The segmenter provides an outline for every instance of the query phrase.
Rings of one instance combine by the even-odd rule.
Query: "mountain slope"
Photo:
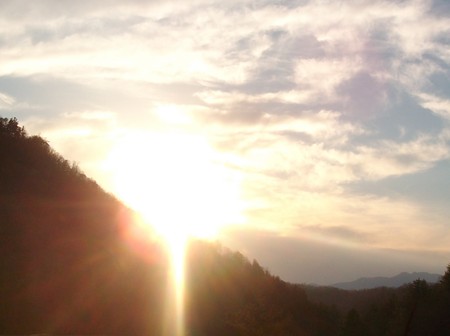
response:
[[[168,262],[162,247],[151,240],[151,232],[143,230],[133,218],[133,213],[62,157],[53,151],[45,140],[36,136],[28,136],[15,119],[0,118],[0,299],[0,334],[42,334],[165,335],[168,285],[170,285]],[[256,261],[250,262],[241,254],[208,242],[192,241],[186,259],[186,335],[338,335],[339,317],[335,310],[309,302],[302,287],[286,283],[263,269]]]
[[[141,335],[157,328],[160,312],[147,309],[149,304],[161,306],[159,292],[164,291],[160,270],[135,255],[124,237],[130,224],[131,212],[84,175],[78,169],[53,151],[46,141],[39,137],[28,136],[15,119],[0,118],[0,125],[0,292],[0,333],[22,334],[39,332],[65,334],[81,333],[114,334],[120,333]]]
[[[355,280],[356,281],[337,283],[330,286],[341,289],[350,290],[370,289],[374,288],[383,287],[387,287],[396,288],[419,279],[425,280],[430,283],[437,283],[442,276],[438,274],[432,274],[424,272],[416,272],[410,273],[404,272],[392,277],[366,277]]]

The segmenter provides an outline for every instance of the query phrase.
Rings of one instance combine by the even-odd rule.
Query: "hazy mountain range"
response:
[[[425,272],[414,272],[410,273],[406,272],[404,272],[392,277],[364,277],[353,281],[336,283],[331,285],[333,287],[340,288],[338,289],[352,290],[369,289],[381,287],[387,287],[396,288],[419,279],[424,280],[429,283],[437,283],[441,279],[442,275],[437,274],[433,274]]]

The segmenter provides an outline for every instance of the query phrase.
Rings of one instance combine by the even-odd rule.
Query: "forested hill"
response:
[[[112,196],[106,193],[92,180],[86,177],[78,168],[53,151],[45,140],[37,136],[29,136],[15,119],[0,118],[0,334],[79,334],[138,335],[163,335],[164,313],[166,309],[167,260],[160,246],[151,240],[142,239],[149,232],[139,232],[131,212]],[[187,259],[186,300],[186,313],[187,335],[336,335],[339,327],[338,315],[335,310],[310,303],[301,287],[288,284],[264,270],[256,261],[250,262],[239,253],[229,251],[219,245],[199,241],[191,243]]]
[[[0,335],[48,334],[53,335],[139,335],[174,336],[164,332],[167,307],[168,264],[165,251],[153,237],[148,227],[134,220],[133,213],[82,173],[78,168],[53,151],[45,140],[37,136],[29,136],[15,119],[0,118]],[[191,241],[186,260],[186,336],[281,335],[318,336],[342,336],[449,335],[450,325],[450,266],[439,284],[430,285],[421,279],[397,289],[352,292],[325,288],[309,288],[287,283],[272,275],[255,261],[251,262],[240,253],[227,250],[219,245],[200,241]]]
[[[0,118],[0,289],[0,334],[56,333],[61,334],[147,334],[150,329],[156,332],[160,318],[161,294],[165,280],[163,267],[156,262],[150,263],[133,253],[133,245],[126,236],[132,213],[112,196],[106,193],[92,180],[86,177],[78,168],[53,151],[45,140],[37,136],[28,136],[15,119]]]

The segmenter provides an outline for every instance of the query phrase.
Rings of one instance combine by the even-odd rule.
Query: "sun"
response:
[[[169,242],[182,241],[190,237],[205,238],[214,238],[223,226],[241,221],[242,203],[239,196],[239,180],[236,173],[221,164],[219,156],[202,136],[179,132],[142,132],[125,135],[110,153],[107,163],[113,177],[113,188],[116,195],[128,205],[141,214],[150,225]]]
[[[220,156],[209,144],[204,137],[191,133],[178,131],[166,132],[134,132],[123,135],[111,151],[105,164],[112,175],[113,191],[122,201],[140,214],[144,221],[150,225],[163,239],[170,252],[171,270],[168,280],[173,282],[172,291],[168,296],[168,302],[173,305],[166,314],[167,318],[168,334],[180,336],[184,335],[184,263],[186,243],[190,237],[213,239],[226,224],[235,224],[242,221],[242,202],[239,195],[240,181],[235,172],[221,163]]]
[[[110,152],[104,165],[112,178],[112,190],[119,199],[140,214],[145,223],[152,227],[163,238],[170,253],[171,269],[168,280],[173,282],[172,292],[168,294],[168,302],[173,305],[166,314],[167,318],[168,334],[180,336],[184,335],[184,268],[185,250],[188,239],[193,238],[215,239],[221,228],[229,224],[236,224],[244,222],[242,214],[244,209],[240,194],[241,180],[237,172],[227,167],[220,155],[209,144],[206,138],[194,133],[185,131],[166,131],[129,132],[122,135]]]

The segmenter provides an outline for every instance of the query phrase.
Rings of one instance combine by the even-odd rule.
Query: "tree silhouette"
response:
[[[0,136],[5,137],[7,137],[22,138],[26,136],[26,133],[24,128],[19,126],[19,124],[16,118],[9,119],[7,118],[0,118]]]

